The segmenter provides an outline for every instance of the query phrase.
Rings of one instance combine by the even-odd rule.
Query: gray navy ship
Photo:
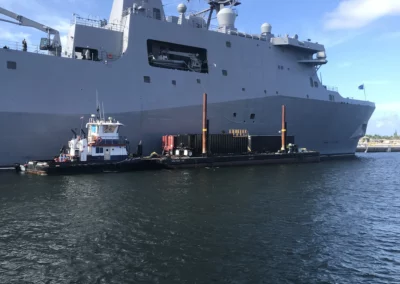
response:
[[[58,31],[2,8],[0,13],[12,18],[4,21],[39,29],[47,34],[40,42],[40,52],[32,52],[24,46],[25,51],[8,48],[0,49],[0,74],[1,86],[0,127],[2,131],[0,142],[0,165],[44,158],[55,155],[69,134],[69,129],[80,126],[82,116],[89,117],[96,107],[96,92],[103,103],[107,114],[125,123],[123,134],[134,144],[142,140],[144,153],[161,149],[161,136],[167,134],[202,133],[202,93],[208,93],[208,116],[210,120],[210,133],[227,132],[231,129],[245,129],[252,135],[279,135],[281,105],[286,105],[288,134],[294,136],[298,146],[333,155],[354,155],[359,138],[365,135],[368,122],[375,109],[375,103],[342,97],[337,90],[323,85],[318,77],[318,69],[328,62],[324,45],[308,40],[302,40],[296,35],[274,36],[271,24],[263,23],[258,34],[241,33],[235,26],[236,10],[240,2],[233,0],[219,0],[207,1],[209,8],[195,13],[188,13],[185,4],[178,5],[176,16],[165,16],[162,0],[114,0],[109,20],[93,21],[75,15],[67,37],[67,44],[62,49]],[[211,18],[216,14],[218,27],[211,26]]]

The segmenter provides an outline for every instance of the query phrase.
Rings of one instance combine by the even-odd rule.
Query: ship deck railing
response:
[[[334,92],[338,92],[338,87],[332,86],[323,85],[323,86],[326,90]]]
[[[20,51],[24,52],[22,42],[10,41],[0,41],[0,48],[12,50],[16,51]],[[48,53],[45,51],[40,50],[39,45],[33,45],[28,43],[26,52],[41,54],[43,54],[47,55]]]
[[[119,24],[112,23],[108,23],[107,20],[96,19],[90,18],[85,18],[80,16],[74,13],[73,18],[71,21],[71,25],[75,24],[92,27],[99,28],[122,32],[124,27]]]

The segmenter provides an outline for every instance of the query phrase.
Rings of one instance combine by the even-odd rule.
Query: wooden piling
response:
[[[203,127],[202,132],[202,154],[203,156],[207,156],[207,131],[208,133],[207,124],[207,95],[205,92],[203,95],[203,110],[202,127]]]
[[[282,121],[281,138],[282,142],[281,149],[282,151],[286,151],[286,138],[287,134],[286,121],[286,116],[285,105],[282,105]]]

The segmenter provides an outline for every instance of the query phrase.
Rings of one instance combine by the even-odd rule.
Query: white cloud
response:
[[[342,0],[339,5],[334,11],[327,14],[325,20],[325,28],[330,30],[347,29],[357,29],[366,26],[376,20],[385,16],[396,15],[400,15],[400,1],[398,0]]]
[[[20,40],[24,38],[28,39],[30,38],[30,34],[22,32],[18,32],[16,33],[4,28],[0,27],[0,41],[3,45],[6,43],[10,44],[11,43],[19,42]]]

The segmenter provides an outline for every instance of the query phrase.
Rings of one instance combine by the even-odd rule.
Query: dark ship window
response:
[[[154,8],[153,9],[153,18],[158,19],[156,20],[161,20],[161,14],[160,9]]]
[[[200,84],[201,84],[201,80],[199,79],[197,79],[197,83]]]
[[[148,76],[144,76],[144,82],[146,83],[150,83],[151,81],[150,77]]]
[[[12,61],[7,61],[7,67],[8,69],[12,69],[15,70],[16,68],[16,62]]]
[[[314,86],[317,87],[318,87],[318,82],[316,81],[314,81]]]
[[[310,76],[310,83],[311,87],[314,87],[313,80]]]
[[[267,90],[264,90],[264,93],[267,94]]]
[[[176,80],[172,80],[172,83],[175,87],[176,85]]]
[[[103,153],[103,148],[101,147],[96,147],[96,153],[98,154]]]
[[[202,73],[208,73],[207,54],[207,50],[203,48],[178,44],[175,43],[158,41],[149,39],[147,43],[148,61],[150,66],[161,68]]]
[[[236,117],[236,113],[233,113],[233,117]]]
[[[227,70],[222,70],[222,72],[223,76],[227,76],[228,75]]]
[[[229,41],[226,42],[226,47],[230,48],[231,46],[231,42]]]
[[[250,116],[250,120],[251,118],[252,120],[255,119],[255,114],[253,112]]]
[[[245,88],[242,88],[243,93],[245,90]]]

